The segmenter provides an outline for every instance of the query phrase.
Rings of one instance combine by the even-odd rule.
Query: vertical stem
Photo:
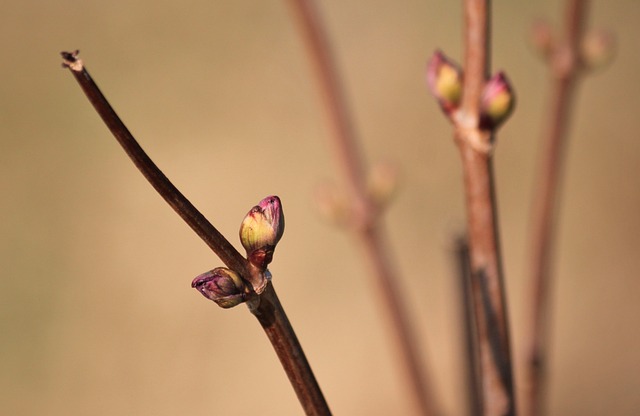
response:
[[[552,255],[554,251],[559,189],[561,185],[564,156],[567,145],[567,133],[576,82],[580,74],[581,66],[578,54],[580,41],[584,31],[588,2],[584,0],[569,0],[566,7],[564,37],[555,47],[549,61],[552,76],[551,87],[546,126],[543,135],[543,146],[537,179],[532,218],[532,229],[529,297],[530,301],[526,342],[525,346],[523,412],[524,416],[534,416],[542,414],[542,410],[546,380],[547,352],[549,325],[550,292]]]
[[[368,264],[370,273],[378,283],[379,297],[383,303],[395,335],[395,342],[403,362],[402,371],[409,382],[408,387],[410,389],[419,413],[423,415],[438,415],[435,406],[435,399],[432,394],[432,389],[428,378],[424,372],[417,344],[416,335],[412,329],[408,314],[403,302],[396,276],[391,268],[391,262],[389,258],[389,249],[385,244],[386,239],[382,227],[371,227],[356,231],[356,237],[364,254],[364,258]]]
[[[480,370],[483,415],[490,416],[515,415],[515,410],[508,325],[503,279],[498,240],[492,166],[490,157],[486,154],[479,152],[469,145],[461,144],[463,163],[469,235],[472,297],[474,308],[477,341],[476,345]]]
[[[566,141],[559,139],[565,135],[560,131],[566,129],[563,119],[568,116],[573,83],[560,79],[552,81],[552,101],[550,109],[550,117],[556,119],[552,124],[552,130],[545,140],[537,186],[532,223],[532,235],[530,277],[528,296],[530,303],[528,328],[530,332],[527,336],[526,349],[524,387],[526,392],[523,398],[523,415],[528,416],[540,415],[547,367],[547,339],[549,327],[550,285],[550,267],[555,244],[555,230],[558,190],[562,165],[561,161],[566,149]]]
[[[477,416],[481,415],[481,392],[479,388],[480,384],[479,364],[476,353],[474,315],[472,305],[473,305],[471,285],[471,277],[469,259],[469,248],[466,236],[458,236],[455,241],[455,263],[460,295],[460,311],[463,323],[464,353],[464,378],[467,383],[466,387],[467,399],[467,414],[471,416]]]
[[[490,5],[488,0],[464,0],[465,26],[464,71],[464,85],[462,103],[462,110],[469,117],[475,116],[479,118],[479,111],[480,99],[485,82],[488,76],[490,64],[490,57],[489,42],[490,36],[489,27],[490,23],[489,18],[489,9]],[[472,124],[477,126],[477,122]]]
[[[491,152],[481,150],[473,143],[482,143],[489,150],[493,141],[490,132],[479,129],[479,111],[480,99],[489,69],[489,2],[485,0],[465,0],[465,29],[464,89],[460,114],[456,119],[456,140],[459,146],[463,167],[468,224],[472,294],[474,309],[477,341],[476,345],[480,370],[483,414],[489,416],[515,415],[515,406],[507,313],[498,232],[497,216]]]
[[[364,165],[358,146],[358,142],[348,109],[327,35],[324,31],[321,19],[312,0],[290,0],[290,5],[294,12],[301,29],[319,84],[322,97],[332,130],[333,146],[337,161],[351,199],[353,217],[351,226],[354,234],[370,267],[371,273],[377,284],[381,300],[390,319],[402,363],[417,410],[421,415],[430,416],[438,414],[432,389],[424,364],[420,361],[415,335],[410,324],[409,314],[405,307],[399,288],[399,280],[390,258],[389,250],[385,246],[385,236],[378,218],[379,213],[366,191]]]
[[[321,87],[322,101],[329,116],[328,118],[332,132],[331,136],[333,149],[350,194],[360,200],[366,200],[364,181],[364,164],[360,156],[357,137],[352,120],[330,44],[321,19],[313,0],[289,0],[290,6],[295,13],[298,22],[310,57],[312,61],[312,67]]]

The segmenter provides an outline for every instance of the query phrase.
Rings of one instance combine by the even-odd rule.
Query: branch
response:
[[[140,146],[108,102],[85,68],[76,53],[62,52],[63,66],[69,68],[90,101],[107,126],[140,171],[163,198],[230,269],[240,274],[245,280],[250,281],[258,272],[190,202],[169,180],[148,156]],[[249,294],[248,304],[252,313],[256,316],[272,344],[307,415],[331,415],[330,411],[308,362],[270,281],[263,293],[259,294],[253,293]]]
[[[474,318],[471,284],[471,277],[469,259],[469,248],[466,236],[459,235],[455,238],[454,245],[454,259],[460,294],[460,308],[463,324],[462,330],[464,341],[464,367],[465,372],[464,377],[467,382],[466,388],[468,407],[468,415],[475,416],[481,414],[481,392],[479,388],[480,384],[479,364],[476,353]]]
[[[471,282],[477,341],[476,345],[480,369],[483,415],[515,415],[515,404],[507,311],[499,239],[491,150],[494,140],[492,130],[482,129],[480,103],[489,70],[489,6],[487,0],[465,0],[465,34],[464,81],[461,109],[454,119],[456,140],[461,154],[464,174],[465,195],[467,212]]]
[[[395,333],[395,339],[400,352],[403,367],[408,379],[415,404],[422,415],[439,415],[428,374],[419,358],[416,336],[411,327],[409,316],[399,289],[399,279],[392,263],[386,243],[386,237],[379,217],[380,211],[367,192],[365,184],[365,173],[356,135],[349,113],[343,89],[341,85],[328,38],[323,28],[320,16],[312,0],[290,0],[289,2],[304,38],[332,129],[333,146],[337,161],[349,193],[351,215],[349,224],[354,235],[363,252],[371,274],[378,286],[378,292]]]
[[[545,129],[543,133],[543,148],[538,171],[532,219],[528,297],[531,301],[528,312],[528,322],[525,343],[523,398],[523,415],[534,416],[541,414],[546,379],[547,351],[547,339],[549,327],[549,315],[552,255],[555,244],[555,234],[558,206],[558,192],[562,178],[563,164],[567,143],[567,133],[576,83],[581,75],[583,68],[579,47],[584,33],[588,2],[583,0],[569,0],[566,7],[564,36],[559,42],[551,45],[547,58],[551,74],[550,100]]]

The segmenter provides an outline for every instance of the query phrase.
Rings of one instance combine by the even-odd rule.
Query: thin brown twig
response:
[[[567,144],[567,133],[575,87],[582,69],[579,53],[579,44],[583,36],[588,4],[586,0],[569,0],[566,7],[564,37],[554,44],[548,57],[551,75],[550,99],[545,130],[543,134],[543,146],[536,184],[532,225],[528,296],[531,300],[528,311],[528,321],[525,347],[522,407],[524,416],[536,416],[542,413],[546,376],[548,335],[550,319],[550,287],[552,280],[551,266],[555,243],[554,233],[556,226],[558,206],[558,197],[562,176],[564,156]]]
[[[333,146],[337,161],[351,199],[352,219],[350,226],[363,252],[371,273],[377,283],[379,293],[394,330],[396,343],[401,354],[402,366],[407,376],[417,410],[422,415],[439,415],[428,372],[419,357],[416,336],[411,327],[408,313],[401,298],[399,286],[400,282],[392,263],[379,216],[379,211],[366,191],[364,166],[358,146],[358,141],[338,74],[327,35],[324,30],[320,17],[313,0],[290,0],[289,4],[294,12],[305,41],[319,84],[322,97],[332,130]]]
[[[483,416],[515,415],[515,404],[508,324],[503,272],[501,262],[491,149],[493,139],[491,131],[480,129],[480,99],[489,71],[489,33],[490,23],[489,2],[485,0],[465,0],[465,30],[464,84],[461,109],[455,120],[455,136],[462,158],[468,226],[472,288],[477,341],[476,345],[480,369]]]
[[[76,53],[62,52],[63,65],[69,68],[90,101],[107,126],[134,163],[149,182],[165,200],[202,239],[226,265],[249,281],[257,271],[233,246],[188,200],[166,177],[144,151],[118,116],[93,80]],[[298,397],[307,415],[327,416],[331,414],[329,408],[291,325],[270,281],[263,293],[254,295],[249,302],[250,310],[257,318],[272,344]]]

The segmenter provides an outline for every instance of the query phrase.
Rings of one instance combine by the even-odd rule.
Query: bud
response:
[[[350,211],[348,201],[343,192],[333,183],[325,182],[316,186],[314,190],[314,199],[319,212],[323,219],[335,225],[344,225],[348,223],[350,216]]]
[[[192,281],[192,287],[195,288],[207,298],[215,302],[222,308],[231,308],[245,301],[244,295],[245,289],[244,283],[238,274],[224,267],[219,267],[198,276]]]
[[[369,194],[378,207],[384,207],[394,196],[398,186],[398,170],[397,166],[389,162],[379,162],[373,166],[369,174],[367,186]]]
[[[481,96],[480,115],[480,128],[491,130],[497,128],[500,124],[506,120],[513,110],[515,100],[513,91],[508,79],[504,73],[500,71],[492,77],[485,85]]]
[[[599,69],[604,67],[612,61],[615,51],[615,37],[611,32],[604,30],[595,30],[590,32],[589,32],[584,36],[581,47],[581,57],[587,69]]]
[[[431,93],[435,96],[444,112],[449,115],[460,105],[462,94],[463,79],[462,71],[456,63],[450,60],[438,49],[430,59],[427,68],[427,82]]]
[[[245,217],[241,225],[239,234],[241,242],[247,253],[248,260],[255,266],[262,270],[266,269],[267,266],[272,260],[273,253],[277,244],[283,235],[285,225],[283,212],[280,200],[277,196],[269,196],[262,200],[259,204],[253,207]]]
[[[554,46],[553,30],[550,24],[546,20],[538,19],[531,26],[529,37],[529,41],[534,49],[542,56],[546,57],[550,55]]]

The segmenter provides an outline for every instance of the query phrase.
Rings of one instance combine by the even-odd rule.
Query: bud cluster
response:
[[[571,51],[565,41],[554,36],[553,28],[550,23],[544,20],[538,20],[532,25],[529,36],[529,41],[535,51],[539,53],[543,58],[560,67],[562,70],[567,71],[567,66],[576,65],[572,70],[577,69],[596,70],[604,68],[612,61],[615,54],[616,46],[616,40],[614,35],[609,30],[603,29],[593,29],[584,34],[576,51]],[[574,53],[577,55],[568,60],[567,55]]]
[[[430,59],[427,68],[427,82],[431,92],[437,100],[443,111],[451,120],[455,119],[461,105],[464,85],[463,78],[463,73],[459,65],[437,50]],[[480,129],[494,130],[511,114],[514,104],[514,92],[508,79],[503,72],[498,72],[487,81],[483,89],[480,105]]]
[[[272,261],[273,253],[284,232],[284,217],[280,200],[277,196],[269,196],[262,200],[247,213],[240,227],[240,239],[247,253],[247,257],[252,266],[256,268],[259,273],[249,273],[244,279],[235,272],[223,267],[219,267],[198,276],[192,281],[192,287],[197,289],[203,295],[223,308],[231,308],[248,300],[247,293],[260,294],[266,287],[271,275],[267,269],[267,265]]]

